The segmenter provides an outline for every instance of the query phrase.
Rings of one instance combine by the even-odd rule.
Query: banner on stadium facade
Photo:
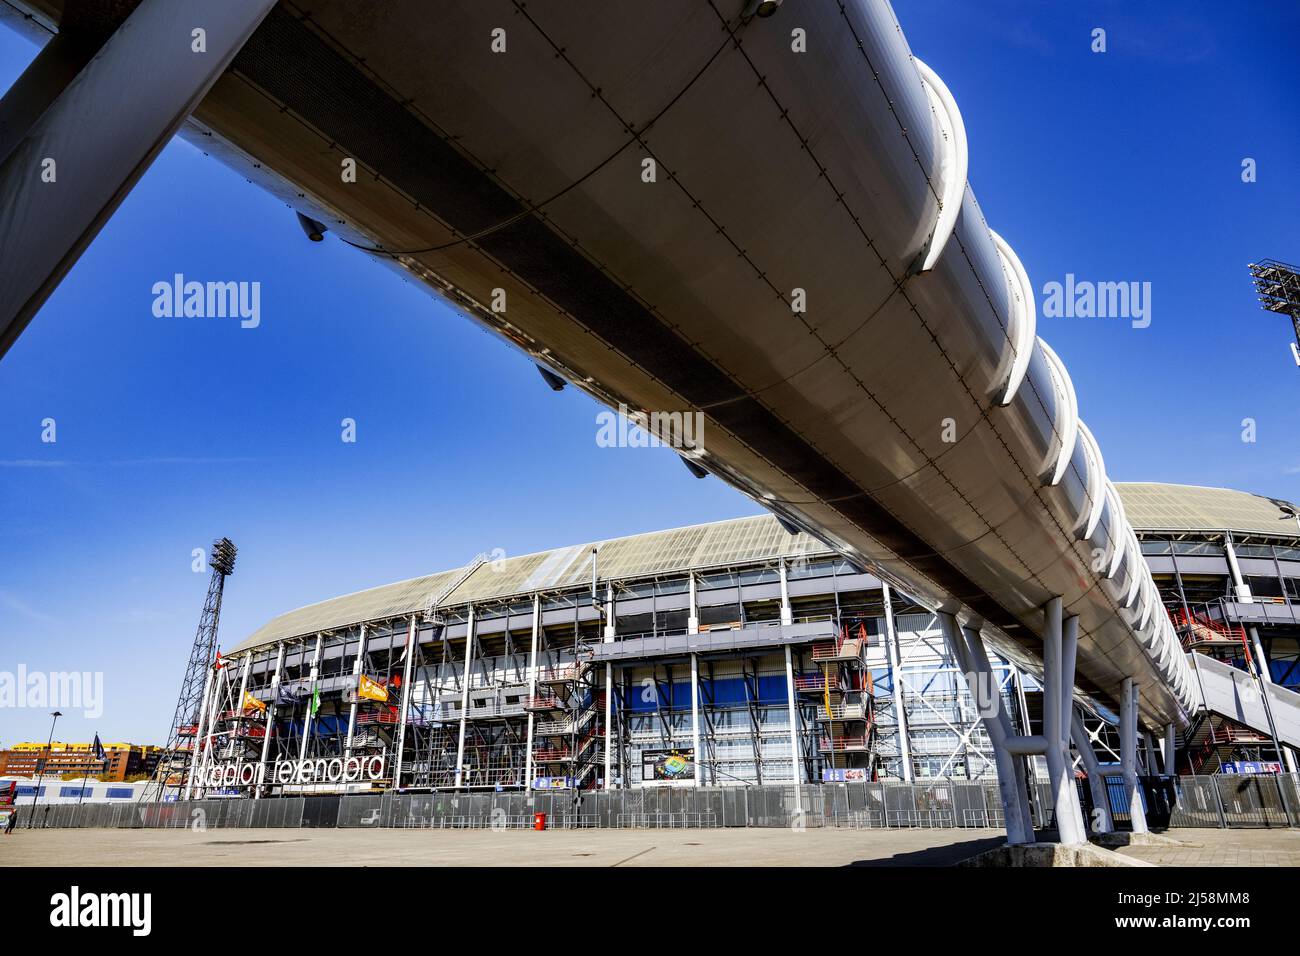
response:
[[[538,777],[533,780],[533,789],[537,790],[560,789],[568,789],[574,787],[573,778],[565,776],[557,777]]]
[[[290,785],[337,784],[375,782],[385,779],[386,755],[336,757],[278,760],[271,764],[247,762],[231,762],[215,763],[207,769],[206,786],[213,788],[228,787],[249,787],[261,785]]]
[[[362,673],[359,677],[356,693],[358,698],[376,701],[383,703],[388,702],[388,691],[386,687]]]
[[[684,749],[659,749],[642,751],[642,782],[665,783],[693,782],[695,774],[695,752],[693,748]]]
[[[1280,762],[1264,761],[1229,761],[1222,764],[1222,773],[1227,774],[1279,774],[1283,771]]]
[[[822,772],[822,782],[866,782],[868,778],[866,768],[825,768]]]

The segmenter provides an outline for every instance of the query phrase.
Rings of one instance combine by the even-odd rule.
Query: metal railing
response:
[[[167,829],[340,827],[517,829],[531,827],[534,813],[546,813],[551,828],[692,827],[999,828],[1005,825],[996,781],[938,779],[918,782],[863,782],[801,785],[797,805],[794,785],[707,787],[648,787],[628,790],[588,791],[382,793],[266,798],[257,801],[233,798],[152,804],[138,802],[30,805],[19,805],[20,828],[162,828]],[[1283,787],[1291,807],[1300,807],[1300,775],[1224,775],[1177,778],[1178,797],[1170,827],[1281,827],[1300,825],[1300,819],[1288,819]],[[1031,807],[1036,828],[1053,826],[1049,784],[1037,781],[1031,785]],[[1122,779],[1108,777],[1112,810],[1118,825],[1128,822]]]

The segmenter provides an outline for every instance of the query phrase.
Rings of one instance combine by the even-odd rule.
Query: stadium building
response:
[[[183,730],[201,745],[188,792],[194,796],[260,796],[384,789],[492,791],[749,785],[947,778],[995,781],[994,754],[963,674],[950,655],[935,614],[805,533],[790,533],[776,517],[758,516],[584,544],[524,556],[476,560],[465,567],[358,592],[281,614],[236,647],[213,674],[198,725]],[[1300,632],[1300,523],[1291,504],[1234,491],[1159,484],[1117,485],[1170,617],[1199,665],[1249,669],[1266,660],[1265,679],[1293,688],[1300,684],[1297,643]],[[1176,741],[1162,740],[1162,727],[1146,733],[1146,771],[1170,768],[1155,750],[1175,747],[1179,773],[1277,768],[1279,758],[1270,735],[1231,720],[1221,712],[1203,712]],[[1018,734],[1041,734],[1043,701],[1038,681],[1007,660],[994,658],[993,681]],[[1120,758],[1115,714],[1095,705],[1082,707],[1085,729],[1103,763]]]
[[[1300,516],[1294,503],[1223,489],[1140,483],[1120,486],[1127,513],[1139,538],[1143,554],[1185,648],[1253,673],[1271,686],[1300,691]],[[1206,709],[1186,732],[1187,762],[1183,772],[1203,773],[1249,768],[1263,761],[1266,769],[1276,769],[1277,754],[1269,736]],[[1298,770],[1293,749],[1284,746],[1282,756],[1287,772]]]

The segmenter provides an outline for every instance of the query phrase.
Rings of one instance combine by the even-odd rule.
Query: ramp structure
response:
[[[1300,694],[1270,682],[1259,683],[1250,673],[1194,651],[1189,656],[1200,688],[1205,709],[1253,730],[1267,738],[1275,736],[1279,743],[1300,749]]]

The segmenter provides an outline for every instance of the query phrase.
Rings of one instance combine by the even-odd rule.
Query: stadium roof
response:
[[[1295,518],[1296,506],[1288,502],[1228,489],[1157,483],[1116,483],[1128,519],[1136,531],[1195,532],[1229,532],[1278,536],[1300,536],[1300,526]]]
[[[600,580],[622,580],[761,561],[778,557],[829,553],[825,545],[806,534],[789,535],[770,514],[585,543],[532,554],[486,561],[442,600],[443,607],[583,586],[591,580],[590,550],[599,548],[598,568]],[[1138,531],[1192,532],[1207,531],[1300,536],[1300,528],[1273,499],[1231,490],[1159,483],[1118,483],[1118,487],[1129,521]],[[236,647],[234,652],[287,639],[420,612],[459,577],[467,566],[364,590],[300,608],[274,618]]]
[[[600,580],[623,580],[698,569],[750,563],[778,557],[830,553],[824,544],[805,534],[789,535],[771,515],[762,515],[580,544],[522,556],[487,560],[440,602],[444,606],[455,606],[520,595],[578,587],[590,582],[592,548],[599,548],[598,569]],[[437,597],[460,576],[467,566],[364,590],[294,610],[274,618],[239,645],[237,651],[282,640],[423,611],[432,597]]]

